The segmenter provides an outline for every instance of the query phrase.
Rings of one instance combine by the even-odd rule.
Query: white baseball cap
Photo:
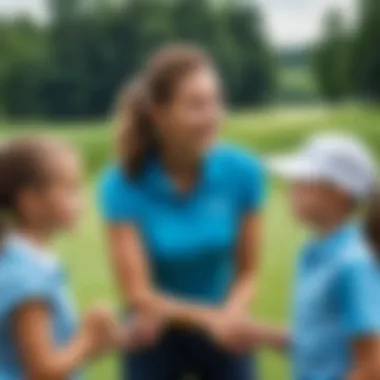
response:
[[[343,189],[357,199],[361,200],[365,200],[372,194],[376,181],[376,167],[374,159],[366,147],[354,137],[342,134],[326,134],[313,136],[298,152],[291,154],[273,157],[268,160],[269,167],[275,173],[289,180],[300,181],[324,181]]]

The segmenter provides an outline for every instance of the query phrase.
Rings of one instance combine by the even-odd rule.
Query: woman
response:
[[[122,294],[133,310],[167,326],[162,336],[144,351],[129,357],[123,376],[131,380],[163,380],[180,378],[189,371],[207,379],[252,380],[251,361],[246,350],[245,336],[240,333],[240,316],[244,315],[253,296],[255,286],[264,185],[263,173],[259,161],[235,149],[218,146],[216,142],[224,109],[218,76],[211,62],[204,53],[192,47],[180,46],[166,48],[150,59],[145,70],[121,100],[121,125],[118,140],[119,162],[107,170],[101,181],[101,200],[113,266]]]
[[[295,380],[380,380],[380,280],[379,257],[380,247],[379,202],[371,203],[376,173],[374,164],[366,148],[350,137],[337,135],[315,136],[298,154],[273,160],[272,165],[274,171],[292,182],[291,202],[294,217],[311,231],[313,235],[301,250],[295,284],[293,326],[291,335],[270,327],[256,326],[256,344],[261,342],[279,348],[291,348]],[[369,208],[368,218],[361,221],[357,211],[365,205]]]

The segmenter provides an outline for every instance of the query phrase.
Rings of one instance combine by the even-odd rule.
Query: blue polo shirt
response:
[[[26,378],[25,372],[14,334],[13,321],[14,313],[21,307],[29,302],[38,301],[44,302],[51,313],[52,331],[54,342],[58,348],[67,344],[75,332],[76,328],[76,313],[67,286],[66,277],[57,259],[48,253],[40,253],[36,248],[20,237],[7,238],[2,244],[0,255],[0,374],[0,380],[18,380]],[[74,373],[70,379],[78,379]]]
[[[199,179],[193,189],[186,193],[179,192],[168,177],[158,159],[151,159],[137,180],[131,180],[119,165],[114,165],[105,172],[100,183],[100,202],[103,215],[107,222],[114,224],[132,224],[138,229],[150,263],[154,283],[158,289],[169,295],[191,300],[209,303],[221,303],[226,297],[235,275],[236,249],[240,225],[245,215],[260,211],[265,193],[265,182],[263,168],[258,159],[236,149],[218,146],[205,156]]]
[[[345,380],[353,362],[351,349],[353,340],[364,336],[380,334],[380,265],[370,251],[366,243],[360,227],[353,224],[344,226],[328,237],[322,240],[309,242],[301,253],[295,289],[295,298],[293,322],[293,352],[295,380]]]

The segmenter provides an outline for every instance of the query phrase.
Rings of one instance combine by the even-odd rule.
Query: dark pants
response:
[[[195,380],[255,380],[254,367],[251,355],[238,356],[225,351],[217,347],[206,337],[198,333],[182,331],[172,331],[166,333],[155,347],[137,353],[127,354],[123,361],[122,380],[181,380],[189,377]]]

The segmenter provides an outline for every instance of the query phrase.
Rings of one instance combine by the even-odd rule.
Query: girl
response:
[[[274,171],[291,180],[292,185],[291,196],[293,212],[298,220],[311,229],[314,235],[301,251],[296,280],[292,333],[289,335],[265,326],[256,326],[256,342],[291,348],[294,367],[294,380],[380,380],[380,281],[379,253],[380,219],[378,205],[369,204],[369,219],[361,223],[352,221],[358,210],[370,200],[375,183],[375,166],[369,154],[363,146],[350,137],[326,135],[313,138],[298,154],[273,160],[271,164]]]
[[[69,148],[58,142],[40,139],[19,139],[3,145],[0,151],[0,204],[2,223],[0,261],[0,380],[61,380],[75,377],[74,372],[88,360],[122,339],[129,347],[136,343],[136,333],[133,329],[122,332],[117,328],[111,313],[105,308],[97,307],[87,312],[81,324],[77,329],[75,315],[67,289],[66,279],[58,260],[48,247],[48,243],[53,235],[72,226],[78,218],[81,206],[81,175],[78,157]]]
[[[210,60],[203,52],[188,46],[168,47],[150,59],[144,72],[121,99],[120,132],[118,139],[119,162],[106,171],[101,182],[100,198],[103,214],[107,224],[107,234],[115,273],[122,293],[134,312],[147,315],[155,321],[165,321],[168,325],[162,338],[149,348],[129,357],[123,378],[134,380],[163,380],[180,378],[189,371],[204,379],[218,379],[252,380],[251,358],[246,353],[236,352],[245,349],[245,335],[237,338],[240,325],[234,322],[240,315],[245,313],[254,294],[261,225],[261,212],[265,187],[262,167],[257,159],[233,148],[223,147],[216,144],[224,109],[218,76]]]

